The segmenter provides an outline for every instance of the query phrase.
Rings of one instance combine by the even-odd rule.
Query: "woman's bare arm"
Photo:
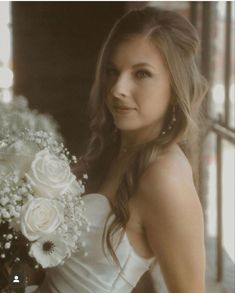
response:
[[[144,227],[150,247],[158,259],[165,281],[170,293],[205,293],[205,260],[204,237],[204,228],[202,208],[194,186],[190,166],[185,160],[176,155],[168,155],[153,163],[142,176],[139,188],[137,195]]]

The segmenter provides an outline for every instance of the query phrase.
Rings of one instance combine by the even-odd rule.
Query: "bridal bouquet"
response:
[[[65,259],[71,256],[71,253],[79,249],[83,249],[82,231],[88,230],[88,223],[84,215],[84,204],[81,195],[85,192],[83,179],[87,179],[85,174],[81,180],[77,180],[75,176],[72,172],[72,164],[77,163],[76,157],[71,155],[62,143],[57,142],[54,137],[43,131],[36,131],[26,130],[14,136],[8,136],[0,141],[0,230],[5,231],[0,234],[0,264],[6,264],[10,267],[16,262],[21,260],[22,255],[27,252],[35,268],[43,268],[53,267],[63,263]]]
[[[48,114],[43,113],[43,114],[34,109],[34,110],[29,108],[28,101],[24,96],[15,96],[9,103],[3,102],[0,91],[0,140],[4,138],[7,135],[16,135],[20,131],[24,131],[25,128],[29,129],[33,131],[37,131],[42,130],[50,133],[54,136],[56,140],[63,141],[63,139],[60,133],[58,124],[52,116]]]

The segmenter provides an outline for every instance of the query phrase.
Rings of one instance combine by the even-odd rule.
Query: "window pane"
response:
[[[235,65],[234,67],[235,61],[235,3],[233,0],[232,5],[232,16],[231,35],[231,65],[232,63],[231,70],[231,74],[230,85],[229,94],[230,106],[229,111],[230,109],[229,117],[230,117],[229,121],[229,125],[231,128],[235,128]]]
[[[226,8],[226,2],[217,2],[216,9],[216,17],[215,28],[213,40],[213,48],[214,52],[213,57],[213,61],[212,59],[214,69],[212,78],[213,82],[211,90],[210,113],[210,118],[216,119],[220,113],[221,114],[224,115],[224,104],[225,96],[224,81],[225,51],[225,30]]]
[[[216,136],[214,133],[210,133],[207,138],[207,141],[205,145],[207,146],[208,150],[208,155],[206,165],[207,163],[208,169],[208,186],[207,207],[206,214],[207,216],[207,227],[208,235],[212,237],[216,237],[216,216],[217,218],[216,211],[217,211],[216,204],[217,197],[216,180]]]
[[[4,102],[10,102],[12,98],[11,90],[13,83],[12,59],[12,46],[11,23],[11,3],[8,1],[4,2],[0,2],[0,100]]]
[[[223,282],[226,292],[234,292],[234,265],[235,261],[234,252],[235,243],[234,239],[235,235],[234,231],[235,227],[234,207],[235,187],[234,185],[235,171],[235,164],[234,166],[235,158],[235,149],[233,144],[224,140],[222,143],[222,227],[223,233],[222,237],[223,253],[223,259],[224,273]]]
[[[234,173],[235,165],[234,166],[235,158],[235,149],[233,144],[224,140],[222,143],[222,203],[223,225],[223,245],[225,250],[233,261],[235,261],[234,256],[234,238],[235,236],[234,231],[235,227],[234,222],[235,218],[234,217],[234,203],[235,189],[234,185],[235,171]]]

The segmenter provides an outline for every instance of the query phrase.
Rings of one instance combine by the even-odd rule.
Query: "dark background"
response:
[[[14,93],[24,95],[28,99],[30,108],[37,109],[42,113],[50,113],[58,122],[62,133],[72,154],[78,155],[84,150],[88,134],[87,103],[91,86],[94,76],[96,62],[100,48],[112,25],[126,10],[127,6],[125,2],[36,2],[12,2],[13,57],[14,77]]]

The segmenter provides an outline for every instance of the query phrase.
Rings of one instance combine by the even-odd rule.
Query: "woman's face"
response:
[[[111,56],[106,69],[107,91],[106,104],[114,119],[114,123],[118,129],[125,132],[134,131],[139,131],[150,132],[156,135],[160,133],[164,120],[164,116],[167,110],[170,100],[170,84],[169,75],[158,50],[149,40],[142,37],[134,37],[120,43],[113,52]]]

